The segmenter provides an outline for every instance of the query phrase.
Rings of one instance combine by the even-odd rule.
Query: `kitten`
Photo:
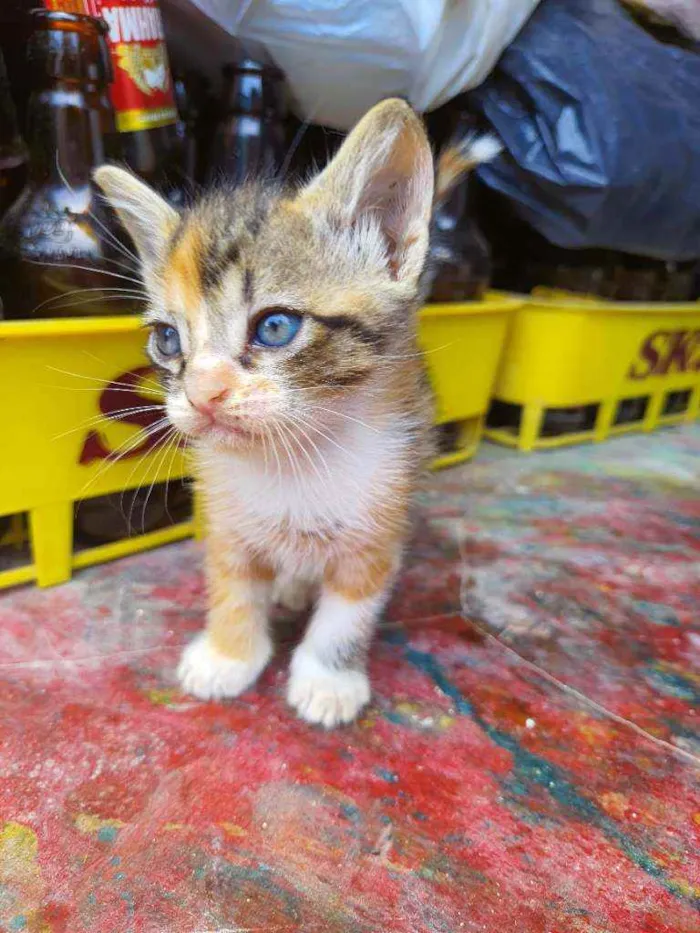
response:
[[[148,295],[149,354],[163,376],[169,420],[191,441],[208,528],[206,551],[209,605],[207,628],[185,650],[177,673],[184,689],[202,699],[237,696],[255,681],[273,654],[267,619],[277,583],[283,600],[298,608],[312,591],[317,601],[306,635],[293,654],[286,698],[303,719],[329,727],[351,721],[371,697],[365,662],[374,628],[397,574],[408,533],[411,501],[430,453],[431,400],[416,340],[420,282],[427,253],[434,184],[433,157],[423,126],[406,102],[388,99],[371,110],[349,135],[334,159],[307,187],[291,191],[266,183],[249,183],[235,190],[210,193],[181,215],[128,171],[105,165],[94,176],[137,245]]]

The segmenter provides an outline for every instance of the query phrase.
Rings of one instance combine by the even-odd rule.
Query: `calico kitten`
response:
[[[405,102],[388,99],[371,110],[349,135],[334,159],[307,187],[292,191],[251,182],[236,190],[212,192],[180,215],[143,183],[118,167],[100,167],[95,177],[137,245],[150,302],[145,321],[150,325],[149,353],[163,375],[169,419],[192,443],[208,527],[206,547],[209,611],[206,629],[186,648],[177,673],[184,689],[203,699],[237,696],[254,682],[273,654],[267,616],[277,588],[281,600],[298,608],[312,592],[316,604],[306,635],[292,657],[287,698],[302,718],[329,727],[352,720],[371,697],[365,661],[373,630],[396,577],[409,529],[409,506],[430,452],[431,401],[416,340],[419,284],[427,252],[434,183],[433,156],[422,124]]]

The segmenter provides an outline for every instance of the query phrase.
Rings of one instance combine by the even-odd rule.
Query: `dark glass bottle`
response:
[[[11,81],[22,119],[26,108],[27,88],[30,82],[23,56],[31,23],[30,11],[43,5],[47,10],[87,15],[104,19],[108,26],[107,40],[114,76],[110,91],[123,160],[151,185],[161,191],[175,204],[183,203],[188,185],[183,166],[184,153],[177,129],[178,117],[158,0],[0,0],[0,45],[6,53]]]
[[[489,246],[476,221],[472,193],[474,180],[470,174],[460,180],[444,202],[437,207],[433,217],[430,249],[426,277],[430,302],[451,302],[481,299],[489,287],[491,272],[491,263]],[[472,115],[462,112],[457,115],[451,142],[463,140],[476,130]]]
[[[3,300],[5,317],[50,317],[83,314],[112,314],[131,310],[129,302],[114,300],[120,287],[133,291],[138,282],[118,241],[115,224],[92,180],[92,171],[112,154],[108,147],[114,138],[107,86],[104,24],[93,17],[43,11],[33,13],[34,30],[27,46],[33,85],[28,114],[30,158],[28,183],[0,224],[0,295]]]
[[[112,61],[114,76],[111,93],[124,160],[133,170],[177,205],[184,203],[188,183],[183,168],[183,150],[177,127],[178,117],[159,4],[159,0],[44,0],[45,5],[55,7],[66,3],[81,4],[84,12],[95,17],[103,17],[108,25],[107,39]]]
[[[223,87],[221,109],[212,144],[209,172],[209,180],[216,180],[223,177],[237,184],[248,178],[263,175],[270,176],[276,173],[283,164],[285,153],[286,88],[283,73],[275,67],[244,55],[239,61],[225,66],[223,70]]]
[[[24,133],[26,126],[26,107],[29,94],[29,85],[26,55],[26,47],[30,30],[29,11],[39,3],[29,0],[0,0],[0,51],[3,55],[8,76],[13,100],[16,107],[20,130]]]
[[[2,53],[0,50],[0,219],[2,217],[21,191],[26,179],[28,153],[23,139],[18,129],[16,114],[9,87]]]
[[[481,186],[479,193],[479,215],[493,249],[494,265],[494,287],[526,293],[541,287],[617,301],[694,301],[694,280],[695,261],[664,261],[602,248],[570,249],[554,245],[518,216],[505,197]]]
[[[28,40],[32,30],[31,11],[43,7],[50,10],[83,14],[91,12],[85,7],[86,0],[0,0],[0,49],[4,56],[13,96],[17,111],[20,129],[24,133],[26,129],[27,106],[31,88],[31,80],[26,53]]]

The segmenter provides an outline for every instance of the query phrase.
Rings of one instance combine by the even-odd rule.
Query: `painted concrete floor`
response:
[[[373,653],[374,702],[357,725],[328,734],[295,720],[284,705],[285,660],[296,633],[288,619],[279,625],[279,657],[253,692],[226,704],[196,702],[178,692],[173,673],[180,647],[200,628],[205,605],[198,544],[187,543],[80,573],[71,584],[44,593],[28,586],[0,596],[0,929],[33,933],[251,931],[322,933],[456,933],[697,933],[700,929],[700,426],[527,457],[486,446],[471,465],[434,476],[424,502],[412,552]]]

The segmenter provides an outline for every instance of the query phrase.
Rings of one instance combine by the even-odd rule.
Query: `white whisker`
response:
[[[153,380],[140,375],[137,380],[132,384],[124,382],[105,379],[98,377],[94,377],[65,370],[49,365],[47,365],[47,369],[57,373],[86,381],[95,382],[100,385],[119,388],[136,393],[143,385],[147,388],[152,388],[162,394],[162,386]]]
[[[75,264],[48,262],[29,259],[24,260],[31,264],[84,271],[94,274],[104,275],[110,277],[130,282],[142,288],[142,282],[136,278],[96,267],[85,266]]]
[[[130,408],[126,408],[110,412],[107,414],[98,414],[93,416],[74,427],[51,438],[52,441],[56,441],[70,435],[107,421],[117,423],[124,423],[120,416],[134,414],[140,414],[155,411],[164,410],[165,405],[153,405]]]
[[[122,289],[112,286],[101,287],[78,288],[46,299],[35,307],[31,313],[34,314],[41,309],[52,304],[66,299],[73,295],[83,295],[87,293],[102,292],[108,292],[111,294],[123,294],[131,298],[137,294],[147,300],[148,297],[145,292],[137,292],[136,290]]]

